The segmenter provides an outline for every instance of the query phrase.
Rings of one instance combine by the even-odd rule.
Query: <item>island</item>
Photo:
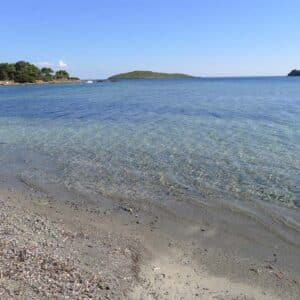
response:
[[[71,77],[67,71],[63,70],[58,70],[55,72],[50,68],[44,67],[40,69],[35,65],[25,61],[19,61],[15,63],[0,63],[0,85],[12,85],[23,84],[46,83],[55,83],[76,82],[81,80],[76,77]]]
[[[291,71],[288,75],[289,76],[300,76],[300,70],[297,70],[295,69]]]
[[[122,73],[112,76],[108,78],[109,80],[126,79],[143,79],[162,78],[193,78],[193,76],[185,74],[177,73],[164,73],[160,72],[144,71],[140,71],[136,70],[138,71],[134,71],[126,73]]]

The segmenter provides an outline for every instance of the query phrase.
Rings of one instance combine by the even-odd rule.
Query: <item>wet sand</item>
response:
[[[107,199],[98,196],[97,203],[75,194],[67,198],[52,194],[48,189],[20,179],[17,184],[10,185],[1,180],[0,200],[1,204],[1,236],[0,294],[2,298],[22,299],[26,298],[37,299],[49,298],[96,299],[299,299],[300,291],[299,241],[295,233],[294,244],[249,216],[240,214],[224,204],[169,203],[168,207],[143,201],[132,203],[121,198]]]

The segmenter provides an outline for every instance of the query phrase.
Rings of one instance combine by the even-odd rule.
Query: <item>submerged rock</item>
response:
[[[300,208],[300,199],[296,200],[293,201],[293,202],[296,207]]]

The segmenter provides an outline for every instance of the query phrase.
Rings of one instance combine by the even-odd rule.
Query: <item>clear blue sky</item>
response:
[[[65,65],[68,71],[83,78],[102,78],[115,73],[139,69],[173,72],[183,72],[195,75],[206,76],[257,75],[275,75],[286,74],[290,69],[300,67],[300,0],[158,0],[114,0],[64,1],[2,0],[0,8],[1,42],[0,51],[0,61],[14,61],[22,59],[42,65],[52,64],[56,69],[58,64]]]

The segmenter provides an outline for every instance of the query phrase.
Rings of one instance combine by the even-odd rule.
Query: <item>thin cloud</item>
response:
[[[36,65],[40,67],[51,67],[54,65],[52,63],[48,62],[44,61],[46,62],[37,62]]]
[[[59,62],[58,66],[61,68],[66,68],[67,66],[67,65],[63,60],[59,60]]]

